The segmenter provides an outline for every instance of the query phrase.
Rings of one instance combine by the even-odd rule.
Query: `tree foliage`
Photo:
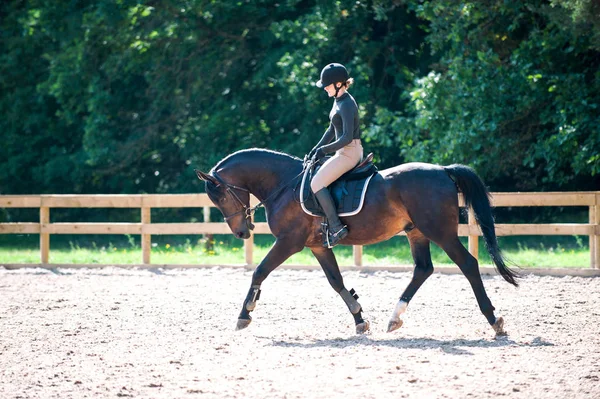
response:
[[[459,162],[471,164],[489,180],[509,189],[537,190],[545,188],[593,188],[592,176],[597,176],[600,171],[600,38],[598,34],[600,7],[591,2],[557,2],[533,1],[521,2],[487,1],[467,3],[448,1],[418,3],[410,6],[420,17],[430,22],[430,33],[426,38],[440,58],[427,75],[419,78],[409,94],[409,106],[403,110],[380,109],[375,118],[373,133],[398,131],[397,141],[406,160],[425,160],[441,163]]]
[[[117,1],[15,0],[0,4],[0,132],[0,193],[87,193],[192,192],[200,190],[191,168],[208,169],[229,152],[248,147],[268,147],[301,156],[315,144],[326,127],[331,100],[313,85],[322,66],[331,61],[344,62],[357,82],[351,91],[359,103],[366,150],[375,152],[381,168],[408,161],[470,164],[498,190],[592,189],[600,170],[600,18],[599,7],[591,0],[506,2],[493,0],[476,2],[438,1],[228,1]]]

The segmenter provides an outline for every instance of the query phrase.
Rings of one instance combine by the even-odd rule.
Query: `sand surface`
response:
[[[484,277],[484,284],[498,314],[504,317],[509,337],[497,340],[480,311],[467,281],[463,276],[434,274],[415,296],[404,317],[404,327],[392,333],[385,332],[390,315],[411,274],[389,272],[344,272],[346,287],[356,289],[373,331],[364,337],[355,335],[352,316],[320,271],[277,270],[267,279],[250,328],[239,332],[233,329],[251,279],[249,271],[220,268],[184,270],[132,270],[113,268],[90,270],[63,269],[50,271],[40,269],[0,270],[0,398],[369,398],[600,398],[600,278],[526,276],[518,290],[497,277]]]

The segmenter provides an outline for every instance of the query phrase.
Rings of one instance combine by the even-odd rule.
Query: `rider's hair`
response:
[[[341,85],[346,88],[347,89],[354,83],[354,79],[353,78],[349,78],[344,82],[338,82],[343,84]],[[337,82],[336,85],[335,83],[336,87],[337,87]]]

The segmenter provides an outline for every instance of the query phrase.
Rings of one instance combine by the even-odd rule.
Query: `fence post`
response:
[[[247,266],[249,266],[253,265],[253,260],[254,238],[254,234],[251,230],[250,233],[250,237],[246,240],[244,240],[245,262]],[[254,223],[254,217],[253,214],[250,218],[250,223]]]
[[[593,226],[594,230],[590,233],[589,238],[590,265],[591,268],[594,269],[597,267],[596,262],[596,256],[595,245],[596,227],[594,226],[596,210],[596,205],[589,205],[589,216],[588,220],[589,224]]]
[[[249,266],[253,265],[253,259],[254,237],[254,233],[250,231],[250,237],[246,240],[244,240],[245,262],[247,266]]]
[[[148,265],[151,261],[151,234],[143,234],[144,226],[151,223],[151,208],[145,207],[142,203],[141,214],[142,231],[141,240],[143,260],[143,264]]]
[[[600,269],[600,226],[600,194],[596,194],[595,199],[595,206],[589,206],[589,223],[593,225],[594,227],[593,235],[590,235],[589,239],[590,255],[590,266],[593,268]]]
[[[473,210],[470,208],[468,212],[468,222],[469,228],[468,245],[468,249],[472,256],[478,261],[478,250],[479,246],[478,235],[471,235],[471,230],[474,225],[476,229],[477,224]]]
[[[354,245],[353,248],[354,265],[357,266],[361,266],[363,265],[362,260],[363,250],[363,246],[359,245]]]
[[[207,252],[211,250],[213,250],[213,234],[203,234],[203,237],[205,241],[205,248]],[[210,213],[211,207],[209,206],[205,206],[204,205],[203,210],[204,223],[209,223],[210,221]]]
[[[40,259],[42,264],[48,264],[49,262],[50,237],[50,233],[44,233],[46,225],[50,223],[50,208],[41,206],[40,209]]]

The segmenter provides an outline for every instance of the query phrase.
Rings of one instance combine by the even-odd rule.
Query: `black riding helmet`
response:
[[[321,72],[320,80],[316,82],[316,86],[322,89],[323,88],[330,85],[330,84],[339,82],[344,83],[349,79],[349,75],[346,69],[342,64],[336,63],[331,63],[324,67]]]

